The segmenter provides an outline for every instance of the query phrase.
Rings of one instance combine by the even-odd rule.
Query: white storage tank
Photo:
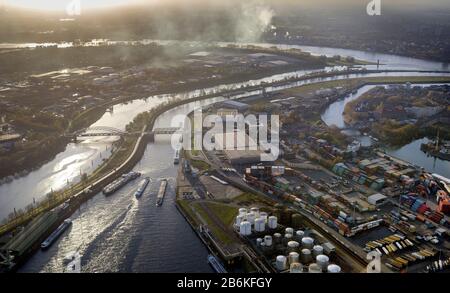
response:
[[[312,249],[314,245],[314,240],[310,237],[303,237],[302,240],[302,247],[308,249]]]
[[[295,232],[295,236],[296,240],[300,242],[304,236],[304,231],[300,230],[298,230]]]
[[[276,267],[279,271],[286,270],[287,261],[286,257],[282,255],[278,255],[276,258]]]
[[[288,251],[292,252],[293,251],[298,251],[300,245],[299,244],[297,241],[289,241],[287,244]]]
[[[286,245],[287,245],[288,242],[292,240],[292,234],[285,234],[283,240],[283,244]]]
[[[263,241],[263,239],[261,238],[257,238],[256,240],[257,246],[260,246]]]
[[[254,214],[256,218],[259,217],[259,208],[255,207],[253,207],[249,210],[252,211],[250,212]]]
[[[322,246],[320,245],[314,245],[313,250],[313,256],[315,257],[319,255],[322,255],[324,250]]]
[[[294,229],[289,227],[285,229],[285,234],[294,234]]]
[[[327,270],[327,268],[329,264],[329,257],[325,255],[320,255],[316,256],[316,262],[320,267],[323,271]]]
[[[268,219],[268,227],[271,229],[276,229],[277,227],[277,217],[273,216],[270,216]]]
[[[273,238],[274,238],[274,242],[277,244],[280,244],[282,240],[282,235],[279,233],[274,233]]]
[[[239,208],[239,215],[244,216],[247,214],[247,209],[245,208]]]
[[[337,265],[333,264],[329,264],[331,265],[328,265],[327,269],[328,273],[339,273],[341,272],[341,268]]]
[[[289,260],[290,265],[291,264],[300,262],[299,261],[299,253],[295,252],[290,252],[288,256]]]
[[[263,232],[265,229],[265,220],[262,218],[257,218],[255,221],[255,231],[258,232]]]
[[[321,266],[319,266],[315,263],[313,263],[309,265],[308,268],[308,272],[311,273],[321,273],[322,271],[320,267]]]
[[[244,216],[243,215],[240,215],[236,216],[236,219],[235,224],[238,226],[240,226],[241,222],[244,220]]]
[[[290,273],[301,273],[303,272],[303,268],[302,264],[298,263],[291,263],[290,266]]]
[[[309,249],[302,249],[301,252],[301,263],[306,264],[311,262],[312,261],[312,257],[311,252]]]
[[[259,217],[264,219],[267,224],[268,221],[268,213],[266,212],[260,212],[259,215]]]
[[[256,218],[254,213],[252,212],[248,213],[246,215],[246,220],[252,224],[250,225],[254,225],[255,221]]]
[[[251,235],[251,223],[247,221],[243,221],[242,223],[241,221],[240,228],[240,234],[246,236]]]
[[[267,235],[265,236],[264,237],[264,242],[266,246],[272,246],[272,236],[268,235]]]

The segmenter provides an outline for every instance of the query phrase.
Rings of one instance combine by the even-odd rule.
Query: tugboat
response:
[[[161,206],[163,202],[168,181],[166,180],[168,179],[162,179],[161,182],[159,190],[157,196],[157,201],[156,206]]]
[[[420,149],[427,154],[440,159],[450,161],[450,143],[448,142],[444,142],[439,140],[439,131],[438,133],[435,141],[433,141],[426,143],[421,144]]]

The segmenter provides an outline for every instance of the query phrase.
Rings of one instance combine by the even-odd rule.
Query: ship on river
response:
[[[52,233],[41,245],[41,249],[44,250],[48,249],[54,242],[55,240],[59,238],[66,229],[72,225],[72,223],[71,219],[66,219],[56,230],[52,232]]]
[[[157,196],[157,201],[156,206],[161,206],[163,202],[167,186],[168,181],[166,180],[168,179],[162,179],[161,182]]]
[[[440,159],[450,161],[450,142],[440,141],[439,140],[439,135],[436,140],[421,144],[420,149],[424,152],[431,156],[436,157]]]
[[[112,194],[121,188],[129,182],[137,178],[141,175],[139,172],[129,172],[131,173],[124,174],[120,177],[114,181],[103,188],[103,194],[107,195],[108,196]]]
[[[138,188],[134,194],[136,198],[137,198],[141,197],[148,185],[150,181],[150,179],[149,177],[145,177],[139,184],[139,186]]]

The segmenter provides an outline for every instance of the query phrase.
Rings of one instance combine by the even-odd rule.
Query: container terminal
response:
[[[142,196],[142,195],[145,191],[147,187],[150,182],[150,178],[148,177],[146,177],[139,183],[138,188],[134,194],[135,197],[138,198]]]
[[[128,173],[123,175],[103,188],[103,194],[107,196],[111,195],[112,194],[124,186],[131,181],[139,177],[141,174],[137,172],[130,172]]]
[[[377,142],[372,146],[364,146],[358,142],[352,141],[345,150],[324,139],[306,135],[300,140],[281,128],[281,155],[275,162],[261,162],[259,151],[229,151],[218,148],[210,151],[183,151],[177,182],[177,207],[210,250],[222,260],[226,269],[232,271],[293,273],[298,272],[366,272],[369,262],[367,258],[368,252],[380,255],[380,272],[449,272],[450,243],[449,232],[449,179],[442,175],[429,173],[420,167],[386,153]],[[204,109],[207,113],[221,115],[229,112],[247,114],[252,113],[252,103],[236,102],[232,104],[219,103]],[[250,138],[244,134],[243,145],[250,144]],[[261,108],[260,98],[254,98],[254,102]],[[215,142],[220,144],[222,137],[215,137]],[[295,120],[290,120],[288,124],[295,124]]]
[[[157,201],[156,205],[159,206],[161,206],[163,202],[166,191],[168,181],[166,180],[168,179],[162,179],[160,183],[160,185],[157,196]]]

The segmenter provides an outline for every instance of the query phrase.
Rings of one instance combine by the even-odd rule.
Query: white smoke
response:
[[[268,31],[271,27],[272,20],[275,13],[273,9],[272,9],[262,1],[253,0],[240,4],[240,9],[237,15],[236,24],[236,42],[256,42],[260,40],[264,32]]]

